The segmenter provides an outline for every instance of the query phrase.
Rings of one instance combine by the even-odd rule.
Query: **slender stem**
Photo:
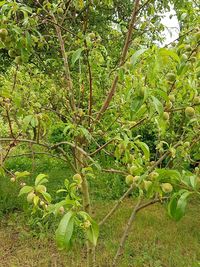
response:
[[[109,218],[110,218],[120,205],[126,197],[130,194],[133,189],[134,185],[131,185],[129,188],[124,194],[116,203],[112,209],[110,211],[102,220],[102,221],[99,222],[99,225],[103,225],[108,219]]]
[[[117,261],[118,257],[122,256],[124,247],[130,231],[131,226],[136,215],[139,211],[147,207],[156,203],[161,202],[165,200],[169,199],[169,197],[165,197],[161,198],[157,198],[150,201],[146,203],[140,205],[141,201],[141,199],[139,199],[137,203],[132,212],[126,227],[122,237],[120,243],[119,247],[113,261],[113,267],[116,267],[117,265]]]
[[[67,54],[65,50],[65,44],[62,36],[61,29],[57,24],[57,23],[56,19],[54,15],[52,15],[53,20],[55,24],[55,27],[57,34],[60,45],[62,55],[64,63],[65,73],[66,78],[67,82],[68,89],[69,91],[69,95],[70,105],[73,111],[75,111],[76,107],[75,104],[73,88],[72,80],[71,78],[70,71],[69,67]]]
[[[137,211],[137,210],[140,205],[141,201],[140,197],[136,205],[137,206],[134,206],[133,210],[127,224],[124,232],[121,239],[119,247],[117,251],[113,260],[112,267],[116,267],[117,266],[117,262],[118,258],[119,257],[123,254],[123,250],[131,228],[133,221],[135,218]]]

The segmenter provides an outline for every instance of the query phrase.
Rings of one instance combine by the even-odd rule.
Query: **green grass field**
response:
[[[178,223],[171,220],[168,216],[165,207],[160,204],[156,204],[138,213],[134,222],[125,248],[124,255],[119,264],[120,267],[196,267],[200,266],[200,223],[199,202],[193,199],[191,203],[188,207],[186,216]],[[36,216],[31,217],[30,212],[23,214],[22,209],[27,210],[28,206],[23,199],[17,197],[18,188],[4,178],[1,181],[0,208],[1,212],[0,233],[0,267],[84,267],[86,267],[85,250],[81,241],[82,237],[74,244],[73,250],[66,252],[59,252],[56,248],[54,240],[54,232],[56,225],[56,220],[52,218],[48,221],[43,221]],[[97,250],[97,266],[102,267],[109,267],[111,263],[118,246],[122,233],[135,202],[132,196],[124,201],[120,209],[100,229],[100,235]],[[93,208],[93,217],[99,222],[114,205],[115,200],[106,199],[106,189],[111,187],[104,182],[108,177],[102,175],[102,193],[105,199],[100,199],[99,195],[96,195],[95,182],[91,183]],[[49,172],[50,179],[49,184],[49,188],[53,191],[57,184],[62,185],[62,180],[66,177],[67,169],[60,165],[55,165],[53,169]],[[43,172],[47,165],[43,164],[43,168],[39,165],[37,171]],[[120,187],[114,184],[119,177],[114,177],[113,184],[114,189]],[[21,165],[17,167],[23,169]]]

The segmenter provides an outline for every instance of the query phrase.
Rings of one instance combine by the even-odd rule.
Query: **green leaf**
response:
[[[33,189],[33,187],[31,186],[25,186],[22,188],[21,189],[18,195],[19,196],[20,196],[24,194],[26,194],[32,191]]]
[[[35,186],[40,185],[38,184],[42,184],[47,182],[49,181],[45,178],[48,176],[44,174],[40,174],[36,177],[35,182]]]
[[[0,3],[0,7],[4,5],[7,1],[1,1]]]
[[[95,246],[96,246],[99,234],[99,227],[97,223],[93,220],[90,220],[91,224],[91,225],[86,231],[87,236],[90,242]]]
[[[197,183],[197,176],[193,175],[194,176],[190,176],[189,178],[191,186],[195,189],[196,189]]]
[[[163,179],[165,180],[167,178],[172,178],[170,179],[175,180],[180,181],[181,177],[181,175],[177,170],[161,169],[156,169],[156,172],[160,173],[159,174],[160,180]]]
[[[47,202],[51,202],[51,195],[49,193],[42,191],[44,192],[41,192],[42,195]]]
[[[84,49],[82,48],[77,49],[72,55],[72,58],[71,63],[72,61],[72,66],[74,66],[74,65],[79,58],[80,58],[81,54]]]
[[[37,195],[35,197],[34,195],[33,202],[36,207],[37,206],[40,199]]]
[[[162,103],[158,100],[159,99],[153,96],[152,97],[153,103],[155,108],[159,115],[161,115],[163,112],[163,107]]]
[[[147,49],[141,49],[137,51],[136,51],[133,55],[130,60],[130,63],[133,65],[135,65],[138,59]]]
[[[138,141],[136,142],[137,146],[139,146],[141,148],[144,154],[146,160],[149,160],[150,156],[150,152],[149,148],[147,144],[143,142]]]
[[[16,172],[14,173],[17,179],[20,178],[25,177],[30,175],[31,174],[27,171],[23,171],[25,172]]]
[[[71,238],[73,233],[74,225],[74,212],[70,211],[64,215],[60,222],[58,227],[56,231],[56,242],[59,249],[69,249],[71,245]]]
[[[180,59],[178,55],[174,51],[166,49],[167,48],[161,48],[159,51],[160,55],[165,56],[169,56],[170,57],[179,63],[180,63]]]
[[[192,193],[186,190],[182,190],[179,193],[174,195],[171,200],[168,206],[168,210],[170,217],[171,217],[175,220],[178,221],[184,216],[187,203],[187,199],[190,194],[192,194]],[[181,195],[178,199],[178,196],[181,192]]]

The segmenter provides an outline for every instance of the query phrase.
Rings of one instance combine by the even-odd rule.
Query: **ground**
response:
[[[167,215],[164,207],[159,204],[149,207],[138,214],[131,230],[128,241],[126,245],[124,257],[119,262],[119,267],[196,267],[200,266],[200,222],[199,205],[194,201],[188,208],[186,216],[178,223],[171,220]],[[19,211],[13,214],[9,214],[2,219],[0,231],[0,267],[85,267],[86,265],[84,256],[85,252],[81,244],[75,244],[73,250],[69,252],[59,252],[56,248],[52,233],[47,235],[41,234],[39,232],[35,233],[27,227],[26,222],[21,219],[23,215]],[[123,203],[123,210],[118,212],[101,228],[101,232],[97,249],[97,258],[98,266],[105,267],[110,266],[111,260],[117,248],[119,240],[121,236],[134,202],[131,198]],[[95,212],[94,216],[98,219],[102,218],[113,205],[113,201],[105,203],[99,202],[95,203]]]

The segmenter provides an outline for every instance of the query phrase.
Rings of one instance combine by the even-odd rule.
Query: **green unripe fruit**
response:
[[[64,14],[64,10],[62,8],[58,8],[57,10],[57,14],[61,15]]]
[[[167,109],[171,109],[173,105],[171,101],[170,101],[166,103],[166,107]]]
[[[8,55],[12,58],[14,58],[16,55],[16,53],[14,49],[10,49],[8,52]]]
[[[65,210],[63,206],[62,206],[60,207],[59,207],[58,211],[60,214],[64,214]]]
[[[84,114],[84,113],[83,109],[79,108],[78,111],[79,118],[80,116],[81,118]]]
[[[40,206],[44,206],[45,204],[45,202],[44,201],[40,201]]]
[[[82,183],[82,179],[81,175],[77,173],[77,175],[76,173],[73,177],[73,179],[76,183],[81,184]]]
[[[15,182],[16,180],[16,178],[15,177],[11,177],[10,180],[11,182]]]
[[[147,192],[148,190],[152,184],[152,182],[150,181],[144,181],[144,188]]]
[[[133,164],[130,168],[130,170],[129,170],[131,175],[137,175],[139,170],[138,166],[134,165]]]
[[[99,135],[103,135],[103,131],[102,130],[98,130],[97,133]]]
[[[168,119],[169,121],[169,113],[168,112],[164,112],[163,115],[163,119],[167,121]]]
[[[186,116],[191,117],[193,117],[195,114],[195,112],[194,108],[190,107],[187,107],[185,110],[185,112]]]
[[[32,202],[35,196],[35,193],[34,192],[30,192],[27,196],[27,200],[30,204]]]
[[[163,183],[161,186],[163,192],[166,193],[171,193],[173,189],[173,186],[169,183]]]
[[[167,80],[171,82],[174,82],[176,78],[176,75],[173,73],[168,73],[166,76]]]
[[[152,180],[156,179],[159,175],[156,171],[154,171],[149,174],[149,178]]]
[[[200,96],[196,96],[196,98],[195,96],[193,100],[194,104],[199,104],[200,102]]]
[[[19,65],[23,63],[21,56],[17,56],[14,61],[15,61],[15,63]]]
[[[169,99],[171,102],[175,102],[175,97],[172,93],[170,96],[169,94]]]
[[[182,54],[181,59],[181,61],[187,61],[188,57],[186,54]]]
[[[193,64],[194,63],[196,62],[196,56],[195,58],[194,56],[190,58],[190,60]]]
[[[131,184],[132,184],[134,180],[134,176],[130,175],[127,175],[125,181],[126,179],[126,184],[130,185]]]
[[[89,37],[90,39],[94,39],[96,37],[95,34],[96,33],[91,32],[93,33],[89,33]]]
[[[190,141],[189,143],[188,141],[183,144],[183,145],[185,148],[189,148],[190,146]]]
[[[185,48],[186,51],[191,51],[192,49],[190,45],[186,45]]]
[[[88,220],[87,220],[83,223],[83,227],[87,229],[88,228],[91,226],[91,222]]]
[[[1,29],[0,30],[0,37],[2,40],[6,40],[4,39],[8,36],[8,32],[7,29],[3,28]]]

